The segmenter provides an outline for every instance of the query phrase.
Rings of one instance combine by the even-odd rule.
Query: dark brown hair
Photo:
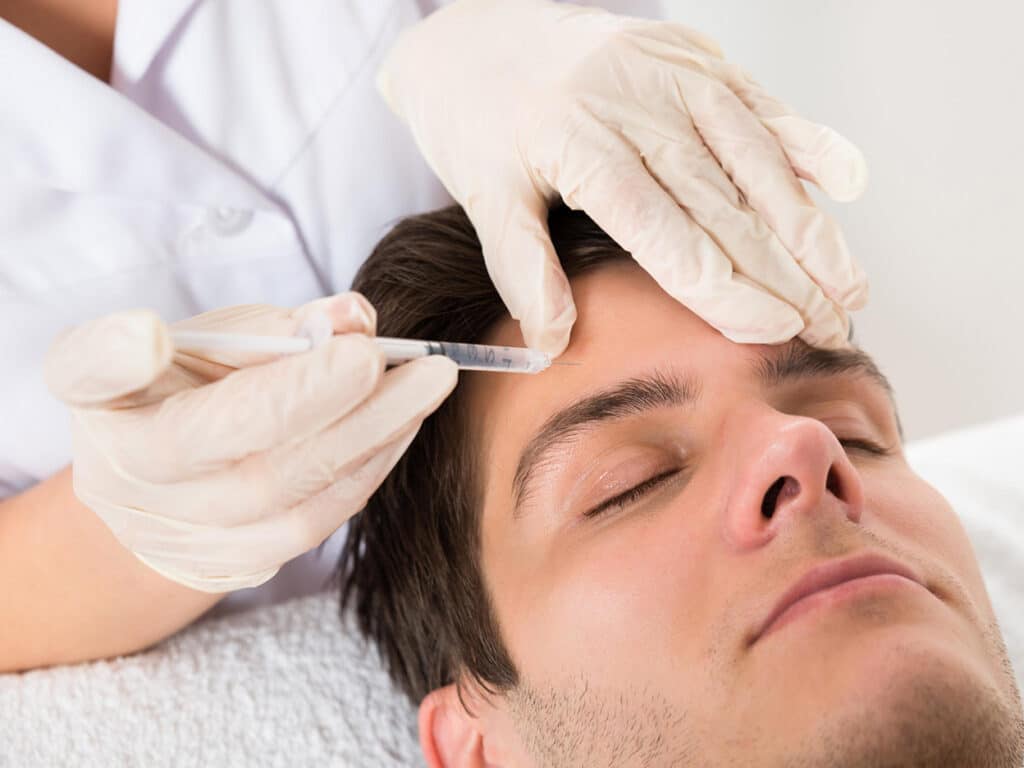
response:
[[[353,608],[361,632],[376,645],[396,685],[416,704],[432,690],[468,677],[489,692],[505,692],[516,686],[519,676],[503,642],[481,570],[479,524],[480,475],[458,388],[422,426],[412,444],[360,514],[353,518],[339,562],[342,611]],[[378,311],[378,335],[481,343],[493,324],[508,314],[487,272],[478,239],[464,211],[456,206],[403,220],[382,239],[356,276],[352,287],[366,296]],[[570,278],[610,261],[629,256],[585,215],[559,206],[552,211],[547,225],[566,275]]]

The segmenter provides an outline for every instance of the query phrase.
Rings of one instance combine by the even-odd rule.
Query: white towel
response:
[[[353,626],[343,627],[338,614],[337,593],[332,591],[193,625],[148,652],[116,660],[0,676],[0,767],[23,768],[30,766],[148,766],[212,766],[221,767],[290,766],[376,768],[423,765],[415,732],[415,710],[391,687],[377,655],[365,647]]]
[[[330,592],[248,612],[200,622],[146,653],[122,659],[0,677],[0,767],[47,766],[334,766],[373,767],[423,765],[415,735],[415,710],[390,686],[376,654],[365,647],[352,626],[343,626],[337,615],[337,595]],[[912,465],[951,500],[973,542],[1020,681],[1024,685],[1024,423],[1024,413],[1018,418],[946,435],[907,447]]]

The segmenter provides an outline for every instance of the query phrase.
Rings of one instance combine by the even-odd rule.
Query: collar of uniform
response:
[[[160,50],[184,17],[201,0],[162,0],[158,2],[131,0],[118,0],[114,58],[114,80],[133,84],[141,79]]]
[[[113,88],[91,76],[8,22],[0,20],[0,71],[19,72],[22,76],[0,78],[0,103],[13,106],[0,112],[0,168],[4,169],[5,182],[168,203],[184,203],[204,206],[281,211],[255,186],[218,159],[191,142]]]

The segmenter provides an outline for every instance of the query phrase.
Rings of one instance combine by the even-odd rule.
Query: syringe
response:
[[[456,362],[460,370],[489,371],[523,373],[538,373],[553,365],[550,356],[540,351],[528,348],[384,337],[374,337],[374,341],[383,349],[388,365],[398,365],[413,359],[434,355],[443,355]],[[292,354],[311,350],[315,345],[311,337],[303,336],[282,337],[199,331],[171,331],[170,337],[177,351],[188,352],[220,350],[257,352],[267,354]]]
[[[530,348],[487,345],[457,342],[429,341],[402,338],[376,337],[375,341],[384,351],[389,365],[398,364],[417,358],[433,355],[443,355],[454,361],[461,370],[492,371],[522,373],[539,373],[552,365],[550,355]]]

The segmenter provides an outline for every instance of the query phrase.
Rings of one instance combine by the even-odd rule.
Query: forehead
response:
[[[578,314],[569,346],[558,361],[574,365],[556,365],[537,375],[462,374],[475,424],[483,425],[485,441],[488,424],[500,429],[502,442],[511,442],[514,433],[529,432],[525,427],[539,425],[545,417],[574,401],[581,393],[596,390],[634,374],[648,371],[653,364],[678,361],[696,374],[715,370],[724,374],[729,369],[738,368],[768,346],[735,344],[662,290],[651,277],[632,261],[625,260],[606,264],[571,281]],[[516,346],[525,345],[517,323],[507,316],[493,326],[483,343]],[[508,419],[514,420],[516,426],[510,434]]]
[[[537,375],[464,374],[463,384],[473,427],[473,439],[481,441],[480,447],[489,454],[484,466],[499,470],[512,460],[549,416],[577,401],[583,395],[650,372],[653,367],[679,367],[700,378],[710,390],[721,392],[724,386],[756,386],[753,362],[782,352],[788,345],[741,345],[732,342],[662,290],[650,276],[630,260],[608,263],[571,281],[578,314],[569,347],[558,361],[575,363],[570,366],[557,365]],[[483,342],[521,347],[524,343],[517,324],[507,317],[493,327]]]
[[[713,328],[662,290],[651,277],[632,261],[622,260],[607,263],[570,281],[579,317],[573,327],[569,347],[556,361],[572,366],[556,365],[540,374],[532,376],[471,376],[467,380],[475,401],[493,404],[499,401],[524,401],[541,393],[553,409],[560,393],[569,400],[581,390],[593,388],[603,381],[613,381],[621,377],[623,371],[652,363],[651,352],[663,353],[670,338],[686,344],[690,358],[729,352],[725,347],[733,346]],[[486,334],[485,343],[515,346],[525,345],[518,324],[506,315]]]

